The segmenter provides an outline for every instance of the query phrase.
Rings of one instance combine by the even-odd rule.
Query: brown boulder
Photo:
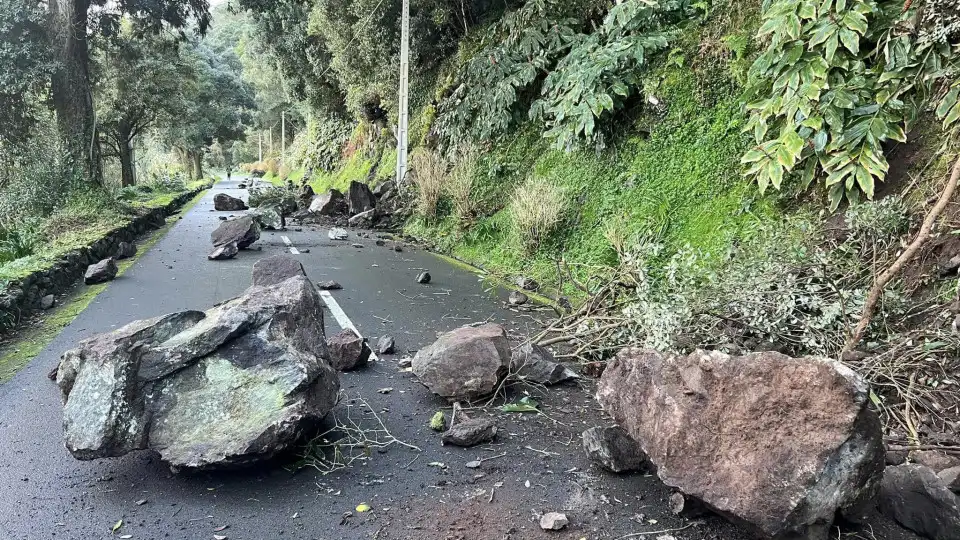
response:
[[[367,184],[355,181],[351,181],[346,197],[350,216],[352,216],[373,209],[376,204],[376,198]]]
[[[286,255],[276,255],[259,260],[253,267],[252,278],[252,286],[271,286],[282,282],[294,276],[306,276],[303,266],[298,260]]]
[[[339,371],[349,371],[363,366],[367,364],[371,355],[371,351],[363,338],[359,336],[351,329],[345,329],[327,339],[327,345],[333,367]]]
[[[819,358],[792,358],[774,351],[735,357],[715,351],[697,351],[689,355],[668,355],[649,350],[626,349],[609,363],[599,383],[598,398],[606,411],[640,444],[666,484],[706,503],[709,507],[769,538],[803,534],[808,538],[824,538],[838,510],[850,519],[858,520],[879,488],[884,459],[879,419],[869,405],[868,386],[859,376],[838,362]]]
[[[511,348],[504,329],[497,324],[487,324],[476,327],[465,326],[444,334],[434,343],[420,350],[412,360],[412,369],[422,383],[435,393],[451,400],[473,400],[489,395],[494,392],[507,372],[511,354]]]
[[[245,210],[248,208],[245,202],[241,199],[233,197],[225,193],[219,193],[214,196],[214,208],[218,211],[238,211]]]

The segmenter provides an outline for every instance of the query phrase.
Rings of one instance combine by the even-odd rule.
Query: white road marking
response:
[[[292,246],[292,243],[288,236],[282,235],[284,236],[281,236],[282,241],[289,247],[289,251],[293,254],[296,255],[300,254],[300,253],[297,248]]]
[[[358,335],[362,337],[360,332],[342,309],[333,296],[329,291],[321,290],[319,294],[329,309],[331,313],[341,328],[346,329],[350,329]],[[375,361],[379,361],[378,355],[371,349],[370,360]]]

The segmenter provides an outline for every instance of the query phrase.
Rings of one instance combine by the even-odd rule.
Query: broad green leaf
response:
[[[836,51],[839,45],[838,37],[835,33],[827,39],[825,46],[825,57],[827,61],[832,63],[835,56]]]
[[[539,412],[538,403],[534,400],[527,396],[525,396],[517,402],[503,405],[500,409],[504,412]]]
[[[874,194],[874,181],[873,177],[867,169],[860,167],[857,168],[856,177],[857,183],[868,199],[872,199]]]
[[[801,57],[804,51],[804,47],[802,43],[798,43],[787,51],[783,59],[783,63],[791,65],[797,62]]]
[[[830,211],[836,211],[842,201],[844,193],[843,185],[836,184],[829,190],[828,194],[828,198],[830,205]]]
[[[801,2],[798,9],[797,13],[800,18],[805,19],[812,19],[816,17],[816,5],[812,2]]]
[[[851,30],[844,28],[839,31],[840,38],[845,48],[855,55],[859,54],[859,37],[857,33]]]
[[[814,149],[817,153],[822,152],[826,145],[828,140],[828,133],[824,130],[820,130],[814,137]]]
[[[846,8],[846,0],[836,0],[835,7],[835,11],[838,13],[843,12]]]
[[[767,168],[767,171],[770,181],[774,187],[774,188],[779,190],[782,182],[784,169],[780,165],[777,161],[770,161]]]
[[[803,189],[808,189],[815,177],[816,168],[818,160],[813,157],[807,159],[801,177],[801,184]]]
[[[941,119],[945,117],[950,110],[957,102],[960,95],[960,86],[953,86],[947,94],[943,98],[936,109],[936,116]]]
[[[798,156],[803,146],[804,142],[802,138],[793,130],[788,130],[779,138],[785,149],[794,157]]]
[[[760,160],[769,156],[762,149],[758,147],[751,150],[747,152],[742,156],[741,161],[742,164],[752,163]]]

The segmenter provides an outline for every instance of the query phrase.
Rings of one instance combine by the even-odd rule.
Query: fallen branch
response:
[[[875,313],[877,304],[886,286],[916,254],[929,238],[931,230],[935,222],[950,201],[960,178],[960,158],[958,158],[953,167],[948,181],[936,204],[926,216],[915,238],[899,257],[877,279],[869,291],[860,319],[855,330],[848,340],[843,350],[844,353],[848,352],[858,345],[861,340]]]

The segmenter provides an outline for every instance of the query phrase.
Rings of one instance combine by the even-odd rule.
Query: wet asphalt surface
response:
[[[736,540],[750,538],[746,532],[716,516],[690,520],[673,516],[668,509],[669,490],[652,474],[611,475],[592,466],[581,451],[580,432],[606,422],[592,394],[592,382],[542,389],[511,388],[506,399],[514,400],[529,391],[542,405],[543,414],[503,413],[495,406],[470,411],[471,416],[495,416],[500,430],[495,442],[470,449],[441,446],[439,434],[426,427],[432,414],[449,406],[397,366],[397,361],[434,340],[437,334],[470,322],[489,320],[503,324],[516,341],[539,328],[536,316],[506,309],[506,291],[490,287],[475,275],[410,246],[398,253],[352,231],[348,242],[331,242],[324,227],[290,225],[286,232],[264,232],[253,248],[228,261],[208,261],[209,235],[225,212],[212,212],[215,192],[245,196],[236,179],[218,184],[124,274],[115,281],[38,356],[10,382],[0,386],[0,539],[215,539],[243,540],[588,538],[615,539],[646,532],[651,540],[668,533],[678,540]],[[297,453],[246,470],[174,474],[150,451],[93,462],[75,461],[62,446],[60,392],[45,375],[79,339],[144,318],[187,309],[202,309],[240,294],[249,284],[252,265],[261,257],[290,252],[282,237],[289,238],[312,281],[337,280],[345,287],[332,295],[365,337],[395,336],[398,351],[340,379],[346,398],[333,413],[342,418],[348,413],[365,428],[377,427],[377,419],[359,400],[366,402],[396,439],[420,448],[420,452],[398,444],[370,452],[369,458],[330,474],[293,466]],[[548,511],[565,511],[571,523],[564,531],[541,532],[537,516]],[[895,540],[917,538],[887,523],[872,523],[873,538]],[[428,269],[434,279],[428,286],[415,283],[415,275]],[[328,312],[325,321],[328,335],[341,329]],[[466,462],[491,457],[478,468],[466,468]],[[372,507],[367,513],[355,511],[362,502]]]

